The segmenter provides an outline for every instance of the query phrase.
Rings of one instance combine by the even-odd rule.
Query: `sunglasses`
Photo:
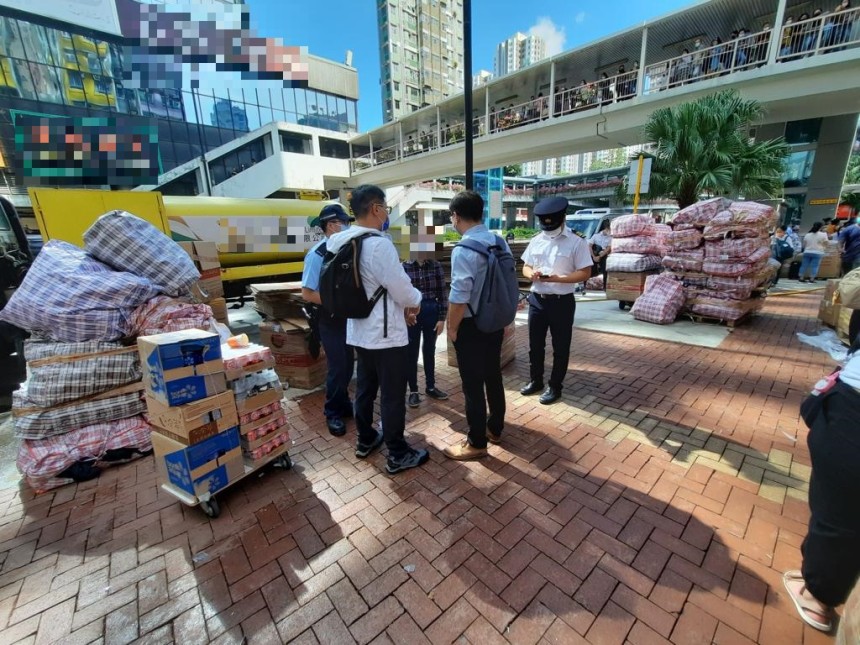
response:
[[[390,215],[392,211],[392,207],[387,205],[380,202],[375,202],[374,205],[383,207],[386,211],[386,213]]]

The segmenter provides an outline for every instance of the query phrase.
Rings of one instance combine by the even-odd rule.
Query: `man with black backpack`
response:
[[[574,292],[577,283],[587,280],[591,274],[593,260],[588,243],[566,227],[565,220],[568,203],[565,197],[552,197],[541,200],[533,210],[542,231],[531,240],[522,257],[524,263],[523,276],[533,282],[529,298],[529,336],[530,382],[520,390],[522,395],[531,395],[544,390],[538,402],[547,406],[559,399],[570,356],[570,349],[575,308]],[[543,381],[546,337],[548,330],[552,336],[553,362],[548,384],[545,390]]]
[[[771,251],[773,259],[780,263],[780,268],[777,272],[771,286],[775,286],[778,282],[782,266],[784,262],[792,260],[795,255],[795,251],[787,236],[787,231],[784,226],[780,226],[775,229],[771,242]]]
[[[373,185],[362,185],[353,190],[349,205],[356,218],[356,225],[331,237],[328,241],[320,283],[320,293],[323,307],[335,314],[347,318],[347,343],[355,348],[357,356],[357,387],[354,407],[358,439],[355,455],[364,459],[385,441],[388,451],[386,470],[391,475],[423,464],[429,457],[427,450],[411,448],[404,438],[408,357],[408,340],[405,316],[417,315],[422,299],[421,292],[414,287],[403,268],[393,243],[381,233],[388,228],[388,211],[383,190]],[[373,407],[379,391],[382,431],[373,429]]]
[[[464,392],[468,433],[465,440],[444,450],[445,456],[457,460],[479,459],[487,455],[487,442],[499,443],[504,425],[506,403],[500,365],[501,350],[505,327],[514,321],[519,297],[515,261],[505,240],[489,232],[482,222],[484,202],[478,193],[467,190],[457,194],[450,203],[451,223],[463,239],[454,248],[451,259],[451,288],[449,298],[448,335],[455,349]]]
[[[326,394],[324,413],[329,431],[333,436],[342,436],[347,432],[343,419],[353,417],[353,408],[349,397],[348,386],[353,374],[354,360],[353,349],[346,344],[346,318],[335,316],[323,308],[319,290],[323,260],[327,250],[327,239],[336,233],[347,229],[354,219],[349,216],[340,204],[329,204],[324,207],[312,224],[321,228],[326,237],[309,250],[305,258],[302,279],[302,299],[311,304],[309,308],[312,324],[318,331],[319,339],[325,350],[327,365]]]

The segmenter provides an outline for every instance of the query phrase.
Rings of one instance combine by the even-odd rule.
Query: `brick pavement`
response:
[[[445,460],[438,450],[456,440],[465,427],[462,394],[454,370],[440,364],[438,384],[454,394],[449,402],[426,402],[408,413],[412,441],[433,446],[426,467],[392,478],[384,474],[381,454],[364,463],[354,458],[352,441],[330,437],[321,418],[321,392],[290,402],[296,468],[248,479],[220,496],[222,516],[214,521],[158,491],[150,459],[108,471],[99,479],[36,497],[25,488],[0,490],[0,642],[197,643],[503,643],[817,643],[831,640],[800,623],[781,588],[781,570],[797,566],[808,514],[805,499],[810,463],[797,410],[805,390],[831,365],[827,356],[797,343],[793,332],[814,330],[817,294],[770,298],[763,314],[733,333],[718,350],[577,330],[564,402],[547,408],[516,393],[527,373],[526,328],[518,328],[518,361],[505,371],[509,412],[503,442],[482,462],[458,463]]]

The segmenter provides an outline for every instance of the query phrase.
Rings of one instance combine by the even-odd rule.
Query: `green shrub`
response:
[[[523,240],[530,239],[538,233],[537,229],[531,228],[521,227],[517,227],[512,229],[507,230],[504,235],[506,236],[510,233],[513,233],[515,240]]]

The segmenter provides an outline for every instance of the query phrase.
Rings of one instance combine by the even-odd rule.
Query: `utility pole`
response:
[[[472,116],[473,108],[472,75],[472,45],[471,12],[471,0],[463,0],[463,26],[464,32],[463,36],[464,50],[464,83],[465,139],[465,186],[467,190],[472,190],[474,181],[473,154],[473,120]]]

